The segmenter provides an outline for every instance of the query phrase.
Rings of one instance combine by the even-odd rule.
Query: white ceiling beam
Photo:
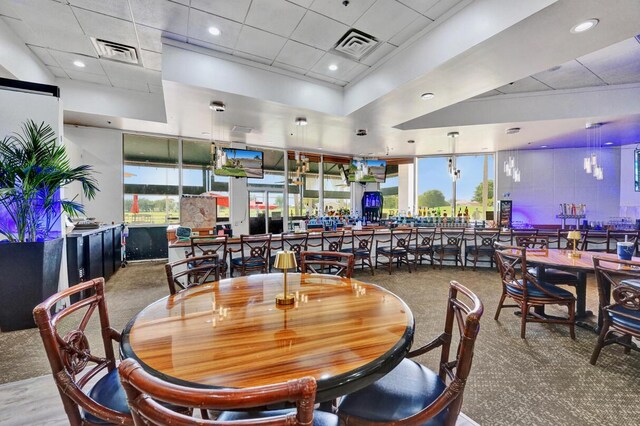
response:
[[[1,18],[0,21],[0,67],[8,72],[12,78],[20,80],[44,84],[55,84],[55,78],[25,44],[7,25]]]

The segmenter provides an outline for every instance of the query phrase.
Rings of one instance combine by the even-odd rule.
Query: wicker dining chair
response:
[[[271,384],[258,387],[237,389],[226,388],[222,389],[207,389],[187,387],[166,382],[149,374],[134,359],[124,359],[119,366],[120,377],[133,417],[133,421],[136,426],[193,425],[203,425],[236,424],[240,425],[267,424],[271,426],[308,426],[317,423],[329,426],[338,426],[338,418],[334,414],[322,412],[314,412],[314,403],[317,385],[314,377],[306,377],[284,383]],[[297,408],[289,410],[257,411],[226,411],[219,414],[216,420],[198,419],[168,409],[159,402],[205,410],[249,410],[256,407],[263,407],[280,403],[294,403]]]
[[[594,256],[593,261],[598,288],[600,314],[602,321],[600,333],[590,361],[591,365],[595,365],[603,347],[616,343],[625,347],[625,352],[629,354],[632,349],[638,351],[638,347],[632,343],[631,337],[640,338],[640,262],[613,259]]]
[[[181,290],[207,283],[220,281],[219,267],[220,267],[219,259],[217,253],[196,257],[191,257],[174,262],[165,264],[165,270],[170,294],[172,295]]]
[[[520,337],[524,339],[526,332],[526,323],[531,322],[552,323],[565,324],[569,326],[571,338],[575,340],[575,311],[576,299],[572,293],[555,285],[540,281],[528,271],[526,259],[527,247],[502,245],[496,242],[496,249],[495,254],[499,272],[501,277],[502,291],[494,319],[498,321],[501,310],[508,307],[520,308],[521,314],[521,324]],[[566,306],[568,310],[568,318],[547,317],[530,310],[534,307],[538,307],[548,305],[557,305]],[[516,304],[508,305],[504,304],[507,297],[513,300]]]
[[[474,293],[455,281],[450,281],[444,329],[444,332],[428,344],[413,350],[390,372],[369,386],[345,396],[338,406],[338,414],[345,426],[367,426],[388,424],[399,425],[455,425],[461,409],[464,391],[470,371],[473,357],[475,341],[480,328],[479,322],[483,312],[482,302]],[[438,373],[410,359],[429,352],[441,347]],[[459,334],[456,347],[450,347],[455,340],[455,334]]]
[[[71,426],[103,424],[134,425],[126,399],[124,391],[119,382],[114,351],[113,342],[120,342],[120,333],[111,327],[106,304],[103,278],[97,278],[76,285],[53,295],[36,307],[33,312],[60,397]],[[90,348],[85,331],[94,313],[98,315],[104,354],[98,354]],[[73,313],[75,317],[81,314],[79,324],[61,336],[58,327],[59,323]],[[54,313],[57,303],[83,291],[93,294]],[[103,372],[107,372],[90,388],[89,382]],[[69,321],[64,322],[66,330]]]
[[[314,251],[312,252],[306,251],[301,253],[300,258],[300,271],[303,273],[325,273],[325,268],[331,275],[341,276],[345,278],[351,278],[353,272],[355,255],[351,253],[327,251]]]
[[[232,277],[235,269],[240,270],[241,276],[245,276],[249,271],[258,271],[261,273],[268,273],[271,247],[272,234],[264,234],[262,235],[241,235],[240,240],[240,248],[236,249],[229,249],[230,256],[234,253],[240,253],[239,257],[231,258],[231,275]]]

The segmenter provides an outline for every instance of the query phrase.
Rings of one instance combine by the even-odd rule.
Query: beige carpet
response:
[[[482,320],[471,376],[466,390],[463,411],[472,419],[483,425],[585,425],[638,424],[640,420],[640,353],[624,354],[621,347],[613,346],[604,349],[596,367],[588,363],[596,338],[594,333],[578,328],[576,341],[571,341],[567,328],[557,325],[529,324],[526,341],[519,338],[519,319],[509,310],[504,310],[499,322],[494,321],[493,316],[500,292],[498,276],[494,270],[474,271],[449,268],[437,271],[425,266],[416,273],[396,272],[390,276],[381,270],[373,277],[366,273],[357,273],[355,278],[384,286],[403,298],[410,306],[416,318],[416,345],[426,341],[441,332],[448,282],[455,279],[478,294],[485,304],[485,315]],[[117,273],[107,284],[107,300],[113,327],[120,329],[143,307],[167,294],[161,263],[133,264]],[[42,375],[50,372],[38,333],[34,329],[0,334],[0,383],[8,382]],[[592,311],[597,309],[595,288],[590,280],[587,305]],[[436,356],[425,356],[421,361],[432,368],[436,365]],[[94,333],[91,338],[94,348],[98,343]]]

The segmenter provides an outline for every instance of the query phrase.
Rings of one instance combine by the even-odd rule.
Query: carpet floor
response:
[[[513,309],[504,309],[498,322],[493,319],[500,293],[500,282],[496,270],[461,271],[455,268],[433,269],[422,265],[417,272],[395,271],[392,276],[380,270],[373,276],[365,272],[357,272],[355,278],[383,286],[401,297],[411,308],[416,320],[415,346],[427,342],[442,331],[449,280],[456,280],[476,293],[485,305],[470,378],[465,392],[463,412],[481,425],[591,425],[634,424],[640,423],[640,353],[624,354],[622,347],[615,345],[604,349],[595,367],[588,362],[597,337],[592,331],[576,328],[577,340],[571,340],[566,325],[528,324],[526,340],[519,338],[519,319],[513,315]],[[161,263],[144,263],[130,265],[116,273],[107,284],[107,300],[112,326],[120,330],[143,307],[167,294],[164,270]],[[0,384],[43,375],[50,371],[38,331],[30,330],[0,333]],[[594,283],[590,277],[588,291],[587,308],[597,311],[597,294]],[[433,354],[424,356],[418,360],[433,369],[437,364],[437,356]],[[89,339],[93,348],[100,346],[98,333],[89,332]],[[548,309],[551,314],[563,314],[561,310]]]

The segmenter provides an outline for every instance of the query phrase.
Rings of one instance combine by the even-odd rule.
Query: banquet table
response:
[[[399,297],[380,287],[351,279],[319,274],[288,274],[289,289],[295,296],[295,304],[287,308],[276,307],[275,296],[282,291],[283,274],[264,274],[226,279],[192,288],[161,299],[144,308],[125,328],[122,335],[121,356],[135,358],[149,373],[172,383],[204,388],[243,388],[287,381],[305,376],[312,376],[318,381],[317,401],[327,401],[367,386],[391,370],[405,357],[412,343],[414,331],[414,319],[410,309]]]
[[[544,281],[545,271],[546,268],[553,268],[576,273],[578,280],[576,288],[576,320],[582,320],[594,314],[590,311],[586,311],[586,303],[587,273],[594,272],[593,257],[595,256],[603,258],[618,259],[617,254],[592,251],[577,251],[581,254],[581,258],[572,258],[568,256],[571,250],[559,249],[527,249],[526,256],[526,262],[537,266],[537,276],[539,280]],[[599,311],[597,331],[602,324],[601,312]],[[580,322],[576,324],[590,328],[595,328],[591,325]],[[640,257],[633,257],[633,261],[640,261]]]

